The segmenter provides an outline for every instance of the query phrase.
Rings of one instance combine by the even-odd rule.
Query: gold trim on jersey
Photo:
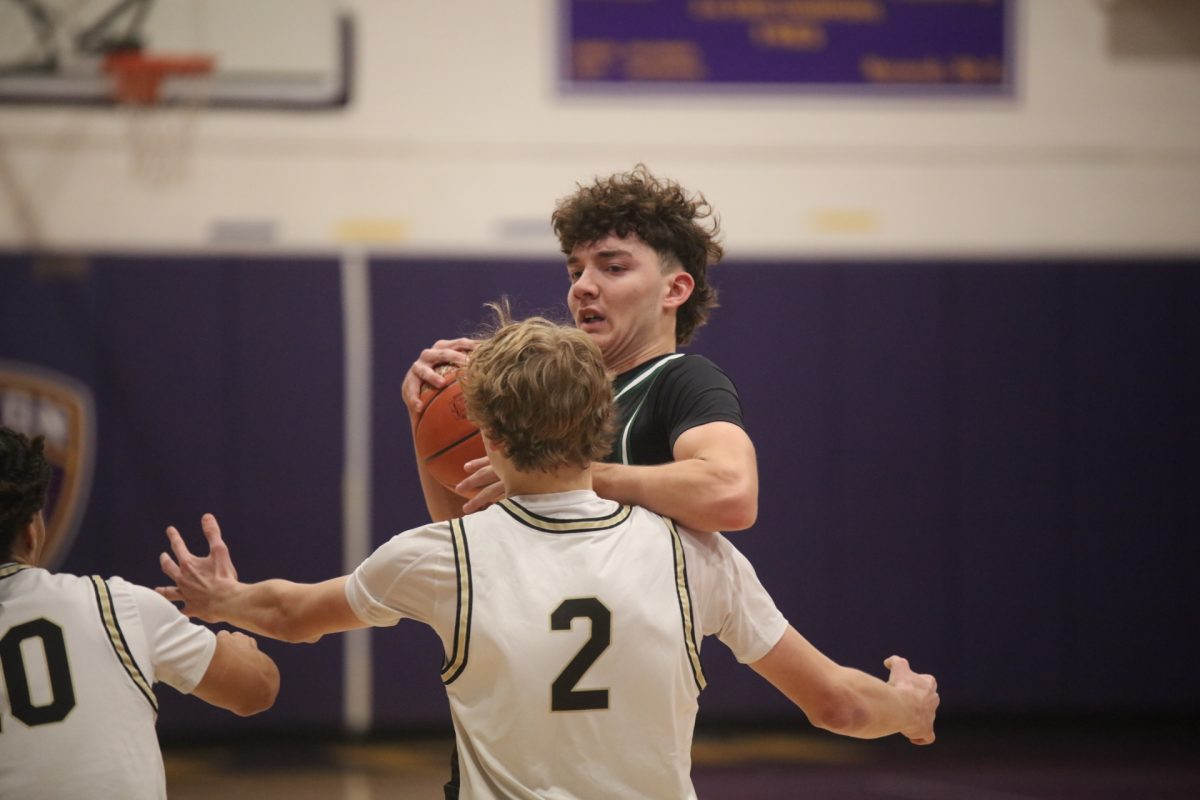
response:
[[[632,512],[631,506],[618,505],[612,513],[599,517],[563,520],[539,515],[506,498],[497,504],[518,522],[538,530],[556,533],[597,531],[614,527],[624,522]]]
[[[110,589],[104,579],[98,576],[91,576],[100,613],[112,646],[120,662],[133,682],[150,704],[156,713],[158,712],[158,703],[150,684],[144,676],[132,655],[119,624],[113,603]]]
[[[15,562],[0,564],[0,579],[9,577],[25,569],[31,568],[29,565]]]
[[[699,656],[699,644],[696,637],[693,612],[688,585],[685,556],[680,535],[673,520],[663,517],[672,535],[677,595],[680,606],[685,644],[688,654],[693,675],[699,690],[704,690],[706,682]]]
[[[454,633],[453,649],[441,672],[441,678],[444,684],[449,685],[461,674],[467,663],[469,644],[473,596],[469,553],[462,519],[452,519],[450,522],[455,561],[458,591]]]

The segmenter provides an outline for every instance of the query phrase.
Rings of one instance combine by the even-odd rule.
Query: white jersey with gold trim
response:
[[[677,530],[671,521],[639,507],[621,506],[587,491],[510,498],[461,520],[432,524],[400,534],[382,546],[359,567],[347,583],[347,599],[361,619],[375,625],[393,625],[405,616],[432,625],[446,648],[443,672],[458,740],[462,798],[694,798],[690,776],[692,734],[704,677],[698,655],[704,635],[716,634],[743,663],[760,659],[781,639],[787,624],[746,560],[723,536]]]
[[[188,694],[205,674],[215,649],[215,634],[188,621],[172,604],[149,589],[116,578],[80,577],[12,563],[0,565],[0,725],[0,797],[26,800],[86,798],[166,798],[162,760],[155,729],[157,704],[152,685],[160,680]]]

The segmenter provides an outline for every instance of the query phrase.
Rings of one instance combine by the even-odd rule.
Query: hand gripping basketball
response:
[[[414,436],[417,457],[438,482],[452,491],[469,474],[462,468],[466,462],[486,455],[479,429],[467,419],[465,403],[456,375],[457,369],[448,364],[437,369],[450,379],[443,388],[422,387],[424,409],[417,421]]]

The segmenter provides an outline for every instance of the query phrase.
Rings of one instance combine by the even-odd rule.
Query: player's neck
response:
[[[546,494],[592,488],[592,473],[590,467],[582,468],[570,466],[551,471],[523,471],[516,468],[503,449],[485,437],[484,444],[492,467],[501,481],[508,496],[537,494]]]
[[[42,536],[38,527],[39,521],[35,521],[20,532],[12,544],[8,557],[0,559],[0,563],[18,563],[30,566],[37,566],[41,548]]]
[[[653,359],[676,351],[676,339],[677,317],[676,312],[664,310],[650,326],[640,324],[627,331],[625,336],[614,337],[597,342],[600,346],[606,369],[614,375],[621,375]]]
[[[653,342],[649,342],[644,346],[627,352],[614,354],[605,354],[605,365],[613,375],[620,375],[633,369],[655,358],[675,352],[676,346],[673,327],[669,333],[665,333]]]
[[[545,494],[577,490],[592,490],[592,478],[590,469],[569,468],[553,472],[525,472],[513,471],[506,475],[501,475],[506,491],[509,496],[522,495]]]

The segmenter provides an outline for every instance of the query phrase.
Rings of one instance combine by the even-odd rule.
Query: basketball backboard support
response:
[[[113,77],[105,68],[105,59],[115,51],[139,51],[148,56],[199,56],[212,58],[212,72],[203,76],[169,75],[162,81],[157,101],[169,105],[197,102],[212,108],[323,109],[344,106],[350,97],[354,42],[351,18],[336,0],[0,0],[0,103],[56,105],[114,105]]]

